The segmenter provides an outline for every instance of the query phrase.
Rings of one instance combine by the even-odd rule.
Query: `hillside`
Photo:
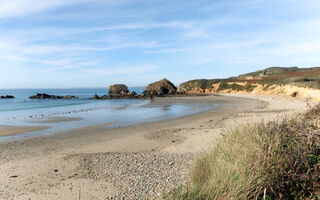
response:
[[[228,93],[241,93],[264,94],[280,94],[307,99],[320,100],[320,78],[320,67],[307,68],[289,67],[271,67],[266,69],[239,75],[240,76],[224,79],[201,79],[188,81],[181,84],[180,85],[177,92],[189,94],[205,94]]]

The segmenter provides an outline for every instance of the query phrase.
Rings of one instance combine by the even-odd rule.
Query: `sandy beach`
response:
[[[155,98],[151,104],[193,103],[198,102],[215,105],[223,103],[223,105],[204,112],[165,121],[152,122],[116,128],[107,128],[103,126],[94,126],[70,131],[60,132],[50,136],[42,136],[9,142],[0,143],[0,199],[104,199],[112,197],[131,199],[140,199],[161,198],[162,193],[187,182],[189,177],[189,172],[192,167],[194,159],[213,146],[215,142],[225,134],[227,130],[242,124],[283,118],[293,113],[305,111],[308,107],[308,102],[289,97],[226,94],[214,96]]]

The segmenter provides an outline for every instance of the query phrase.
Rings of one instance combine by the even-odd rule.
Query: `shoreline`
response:
[[[160,105],[163,106],[170,106],[176,104],[187,104],[210,105],[211,107],[206,110],[191,114],[187,114],[173,118],[169,119],[164,119],[153,121],[136,123],[122,126],[112,127],[106,127],[103,131],[113,132],[114,129],[123,128],[137,127],[147,125],[154,125],[158,123],[162,124],[168,122],[182,121],[189,120],[194,120],[198,118],[202,118],[204,114],[217,111],[215,112],[219,113],[231,110],[230,108],[224,108],[224,106],[228,105],[234,101],[229,99],[228,95],[223,94],[221,95],[189,96],[181,96],[159,97],[155,98],[145,105],[142,105],[142,107],[155,107]],[[0,141],[3,144],[13,142],[23,142],[31,139],[33,143],[35,140],[45,138],[49,140],[56,137],[63,138],[65,134],[73,135],[78,134],[87,134],[82,132],[82,130],[89,130],[94,132],[98,129],[106,125],[118,124],[120,122],[107,123],[103,123],[94,125],[90,125],[79,128],[58,131],[52,134],[38,135],[33,136],[29,137],[24,137],[23,134],[32,132],[33,128],[36,132],[38,130],[42,130],[42,127],[50,128],[47,126],[42,125],[36,126],[14,126],[0,125],[0,130],[2,126],[3,127],[9,127],[18,132],[17,134],[9,134],[4,136],[11,136],[20,135],[23,137],[16,138],[16,139]],[[61,122],[68,122],[79,121],[83,119],[80,117],[53,117],[38,121],[32,121],[33,124],[53,124]],[[260,101],[261,105],[259,105],[260,107],[266,105],[264,101]],[[249,97],[247,100],[252,101]],[[244,96],[239,98],[244,99]],[[246,107],[242,108],[246,110]],[[30,129],[32,131],[27,131]],[[234,96],[237,98],[237,95]]]
[[[21,135],[22,140],[24,136],[24,134],[29,133],[41,131],[49,129],[51,127],[47,125],[29,126],[23,126],[5,125],[0,125],[0,143],[4,141],[1,141],[1,137],[8,136],[12,136]],[[79,117],[53,117],[55,118],[50,118],[40,121],[32,121],[32,123],[37,124],[53,124],[63,122],[79,121],[82,119]],[[13,142],[14,140],[14,139],[12,140]],[[10,140],[8,141],[9,143],[10,141]],[[38,136],[33,136],[36,137]]]
[[[189,102],[184,103],[174,101],[167,104],[141,101],[125,102],[124,104],[120,102],[115,102],[110,105],[107,101],[107,104],[95,105],[93,109],[91,104],[88,104],[89,108],[72,108],[80,110],[70,110],[63,113],[55,112],[52,109],[50,114],[44,114],[40,113],[38,117],[26,114],[25,119],[20,116],[17,120],[14,116],[12,119],[17,121],[3,121],[1,126],[11,125],[12,129],[20,130],[16,132],[10,132],[0,131],[0,135],[2,134],[7,137],[0,137],[0,142],[17,141],[17,140],[54,134],[64,132],[69,132],[88,127],[100,126],[101,124],[110,123],[115,124],[111,127],[127,126],[149,122],[168,120],[184,116],[202,112],[213,108],[209,105],[204,105],[200,102],[195,103]],[[37,129],[29,131],[30,127],[41,127],[45,126],[50,127],[42,131]]]
[[[179,181],[173,177],[181,177],[185,182],[188,178],[188,170],[192,165],[192,159],[198,154],[207,151],[223,135],[219,134],[225,129],[234,127],[244,123],[263,120],[267,121],[297,112],[301,112],[306,109],[306,102],[295,99],[269,96],[239,95],[218,95],[216,96],[155,98],[154,103],[169,103],[173,101],[215,103],[225,100],[226,104],[218,108],[200,113],[165,121],[151,122],[124,127],[108,129],[95,127],[47,136],[40,136],[36,138],[28,138],[20,141],[0,143],[0,167],[5,170],[0,171],[0,191],[5,191],[3,199],[17,197],[21,198],[28,197],[54,199],[61,195],[69,199],[76,199],[80,189],[84,191],[96,191],[87,194],[97,197],[111,197],[115,195],[140,195],[140,197],[159,197],[159,191],[163,191],[163,181],[158,182],[159,186],[155,187],[154,182],[148,183],[149,179],[145,181],[153,190],[149,193],[139,186],[125,180],[121,181],[115,177],[125,178],[116,173],[127,174],[129,180],[138,183],[141,178],[148,178],[132,174],[128,176],[128,170],[137,169],[136,165],[128,169],[129,159],[141,164],[153,157],[156,161],[143,166],[143,172],[152,169],[154,174],[158,174],[160,180],[167,175],[162,172],[167,170],[173,181],[167,189],[171,189],[175,186],[174,181]],[[161,165],[158,161],[167,158],[172,163],[172,168],[167,169],[167,165]],[[101,171],[106,163],[114,170]],[[186,169],[177,168],[180,163],[185,163]],[[73,186],[69,191],[64,189],[64,185]],[[37,165],[37,173],[31,169]],[[104,177],[112,177],[107,183]],[[115,160],[119,157],[124,159],[120,162]],[[135,187],[135,192],[128,192]],[[163,170],[154,171],[158,167]],[[174,160],[180,161],[175,164]],[[100,160],[97,164],[96,160]]]
[[[48,123],[52,124],[62,122],[78,121],[79,121],[83,118],[80,117],[51,117],[53,118],[49,118],[45,120],[38,121],[34,121],[34,123]]]
[[[0,125],[0,137],[7,136],[17,135],[26,133],[31,132],[46,130],[47,129],[51,127],[47,126],[16,126]]]

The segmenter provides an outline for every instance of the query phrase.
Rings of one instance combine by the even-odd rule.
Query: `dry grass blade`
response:
[[[197,161],[192,173],[192,181],[188,187],[178,189],[166,195],[166,199],[197,199],[201,200],[212,199],[226,200],[235,199],[265,199],[269,200],[278,199],[320,199],[320,106],[320,105],[311,108],[307,113],[279,122],[262,123],[258,124],[239,127],[224,137],[212,150]]]

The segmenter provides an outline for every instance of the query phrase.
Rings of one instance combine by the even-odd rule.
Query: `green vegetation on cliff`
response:
[[[257,87],[256,85],[246,84],[243,86],[236,83],[233,83],[229,84],[226,82],[221,82],[221,84],[219,86],[218,91],[229,89],[236,91],[245,91],[249,92],[253,90],[256,86]]]
[[[221,83],[218,88],[218,91],[229,89],[236,90],[234,91],[238,91],[242,90],[242,86],[239,85],[235,83],[229,84],[225,82],[221,82]]]
[[[196,80],[191,80],[184,83],[180,84],[179,88],[182,89],[182,88],[187,91],[194,89],[205,89],[212,88],[212,85],[218,83],[222,81],[222,79],[198,79]]]
[[[228,134],[224,134],[224,138],[208,153],[201,158],[197,160],[196,164],[192,173],[192,180],[188,187],[182,187],[177,189],[166,195],[166,199],[206,200],[253,199],[266,199],[270,200],[283,199],[313,199],[315,200],[320,198],[320,132],[320,104],[306,113],[280,122],[261,123],[254,125],[249,125],[235,129]]]
[[[280,67],[271,67],[266,69],[240,75],[238,77],[234,77],[225,79],[203,79],[193,80],[182,83],[179,87],[179,91],[185,92],[199,90],[208,90],[212,89],[212,85],[216,84],[221,82],[222,86],[218,90],[229,89],[233,89],[237,91],[245,90],[248,91],[252,91],[252,83],[267,84],[289,84],[298,86],[305,87],[320,89],[320,67],[307,68],[289,67],[290,68]],[[247,82],[250,88],[244,89],[233,84],[229,82]]]

